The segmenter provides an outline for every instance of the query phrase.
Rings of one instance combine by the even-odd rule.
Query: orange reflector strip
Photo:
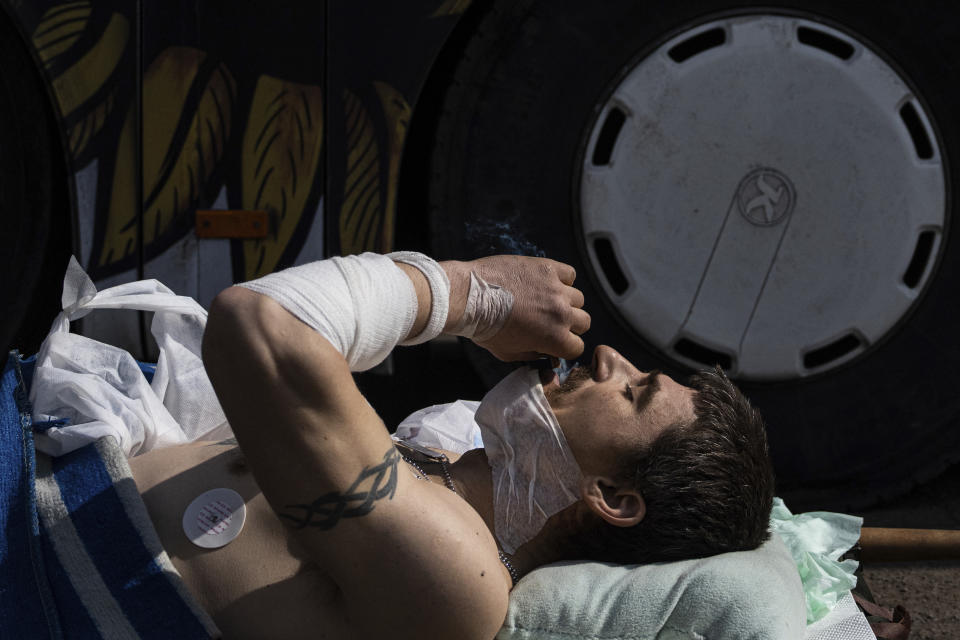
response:
[[[263,238],[267,236],[268,230],[268,216],[266,211],[260,210],[197,210],[196,214],[195,231],[196,236],[200,238]]]

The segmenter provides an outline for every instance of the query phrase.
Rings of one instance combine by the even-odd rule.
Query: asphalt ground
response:
[[[960,638],[960,559],[954,560],[911,562],[863,563],[863,574],[878,604],[891,608],[900,604],[910,613],[912,620],[911,640],[952,640]],[[955,465],[933,480],[917,487],[909,494],[889,503],[856,513],[864,518],[864,526],[920,528],[960,530],[960,465]]]

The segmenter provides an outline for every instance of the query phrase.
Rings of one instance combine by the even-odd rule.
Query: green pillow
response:
[[[496,637],[500,640],[555,639],[632,640],[636,639],[679,640],[701,639],[722,640],[803,638],[806,624],[805,599],[796,565],[781,539],[773,533],[770,539],[755,551],[728,553],[701,559],[640,565],[616,565],[592,562],[571,562],[546,565],[525,576],[512,591],[506,622]]]

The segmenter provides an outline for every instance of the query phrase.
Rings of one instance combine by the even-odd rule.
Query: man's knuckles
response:
[[[551,306],[551,312],[557,323],[563,327],[566,328],[571,325],[573,317],[573,308],[564,300],[554,300]]]

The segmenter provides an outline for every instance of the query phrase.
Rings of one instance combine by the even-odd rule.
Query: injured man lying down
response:
[[[237,440],[220,443],[201,442],[151,451],[129,462],[161,541],[187,585],[226,637],[494,638],[504,621],[513,584],[536,567],[563,560],[589,559],[625,563],[691,558],[758,547],[767,537],[774,485],[764,426],[759,415],[720,370],[698,373],[685,386],[658,371],[642,372],[609,346],[585,355],[581,335],[591,326],[572,267],[549,259],[508,256],[438,263],[420,253],[339,257],[299,266],[224,290],[212,303],[203,343],[204,364]],[[375,410],[360,393],[350,374],[377,366],[396,346],[422,343],[444,333],[468,337],[502,360],[519,361],[545,356],[587,360],[561,383],[553,371],[521,367],[484,397],[476,416],[485,446],[459,455],[395,442]],[[213,487],[231,488],[247,502],[243,530],[230,544],[206,551],[183,536],[181,503]]]

